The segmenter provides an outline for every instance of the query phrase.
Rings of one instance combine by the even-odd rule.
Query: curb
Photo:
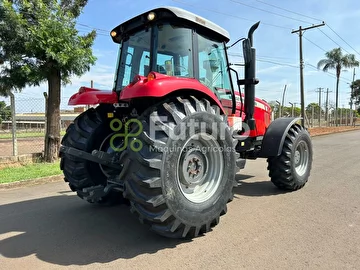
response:
[[[31,179],[19,181],[8,183],[1,183],[0,186],[0,190],[4,190],[9,189],[24,187],[37,185],[51,183],[56,182],[63,181],[63,175],[56,175],[54,176],[43,177],[41,178]]]

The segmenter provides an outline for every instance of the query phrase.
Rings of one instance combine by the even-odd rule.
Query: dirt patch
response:
[[[39,153],[43,152],[44,146],[44,138],[20,138],[17,140],[18,154],[21,155],[26,154]],[[12,140],[4,139],[0,139],[0,156],[11,156],[13,152],[12,151]]]
[[[1,164],[0,162],[0,170],[6,168],[16,168],[20,167],[24,165],[25,164],[21,163],[17,162],[19,163],[9,163]]]
[[[8,167],[17,167],[21,166],[25,164],[29,164],[39,162],[42,160],[42,154],[40,153],[34,153],[32,154],[27,154],[15,156],[1,156],[0,154],[0,169]]]
[[[360,126],[353,127],[349,126],[342,126],[338,127],[319,127],[309,128],[308,130],[310,134],[312,137],[317,136],[329,134],[343,132],[349,131],[360,130]]]

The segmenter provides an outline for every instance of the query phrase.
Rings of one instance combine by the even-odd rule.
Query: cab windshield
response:
[[[231,79],[228,71],[225,47],[225,43],[213,40],[197,32],[192,29],[167,23],[162,23],[137,32],[130,35],[122,41],[120,48],[118,69],[116,73],[115,84],[115,90],[120,91],[125,87],[131,83],[136,75],[147,76],[150,71],[154,71],[165,75],[188,78],[195,78],[210,89],[217,95],[219,99],[231,99]]]
[[[194,77],[193,69],[192,48],[192,30],[187,28],[177,26],[170,24],[159,24],[152,27],[135,33],[131,35],[123,41],[120,47],[120,58],[115,83],[115,90],[120,91],[132,81],[135,75],[147,76],[150,71],[155,71],[166,75],[182,77]],[[154,38],[150,38],[153,34]]]

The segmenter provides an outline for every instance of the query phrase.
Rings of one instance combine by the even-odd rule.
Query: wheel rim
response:
[[[111,137],[117,133],[111,133],[104,139],[99,148],[99,150],[105,152],[109,154],[115,153],[116,152],[110,144]],[[99,166],[103,174],[107,177],[108,177],[111,175],[117,174],[119,171],[120,170],[100,164],[99,165]],[[121,137],[117,136],[114,140],[115,141],[113,143],[115,147],[119,147],[123,144],[123,140]]]
[[[220,184],[223,174],[224,162],[222,152],[220,151],[220,146],[214,137],[203,132],[202,134],[193,135],[188,139],[181,150],[177,166],[177,181],[183,195],[190,201],[194,203],[201,203],[206,201],[214,195]]]
[[[304,141],[302,141],[298,143],[298,144],[295,151],[294,158],[295,170],[298,175],[301,176],[305,174],[307,170],[309,162],[309,148],[306,142]]]

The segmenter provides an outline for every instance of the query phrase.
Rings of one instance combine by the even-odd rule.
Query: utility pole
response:
[[[318,88],[318,91],[315,91],[319,93],[319,104],[318,102],[319,108],[318,122],[319,128],[321,125],[321,109],[322,111],[321,106],[321,95],[323,88]]]
[[[278,109],[279,119],[281,116],[281,103],[280,102],[276,100],[276,102],[278,105]]]
[[[342,125],[343,119],[343,113],[344,105],[342,105],[342,108],[340,110],[340,127]]]
[[[48,140],[47,133],[48,135],[47,128],[47,121],[48,105],[48,94],[47,92],[43,92],[43,95],[45,99],[45,105],[44,122],[44,132],[45,136],[43,137],[45,137],[44,142],[44,148],[47,144]]]
[[[289,103],[292,107],[291,113],[291,117],[294,117],[294,103],[289,102]]]
[[[314,106],[312,106],[312,118],[311,125],[313,128],[314,124]]]
[[[348,126],[348,113],[346,108],[345,111],[345,125]]]
[[[294,116],[296,117],[297,116],[295,112],[295,108],[297,108],[297,106],[295,106],[299,103],[295,102],[294,103]]]
[[[329,112],[328,106],[329,100],[328,102],[329,93],[333,92],[328,90],[330,89],[328,88],[327,87],[326,96],[326,101],[325,116],[325,121],[328,121],[328,110]]]
[[[11,106],[12,124],[12,138],[13,152],[13,156],[17,156],[18,154],[17,142],[16,121],[16,116],[15,101],[15,97],[13,93],[11,92],[9,92],[11,102]]]
[[[284,99],[287,86],[286,84],[285,84],[283,92],[282,99],[281,111],[283,114],[284,106]]]
[[[302,118],[301,122],[304,127],[305,125],[305,106],[304,87],[304,83],[303,72],[304,66],[303,55],[302,40],[303,32],[310,29],[320,27],[325,25],[324,21],[322,24],[314,25],[309,27],[303,28],[300,25],[298,30],[294,30],[290,33],[299,33],[299,44],[300,64],[300,86],[301,106],[301,112]]]

